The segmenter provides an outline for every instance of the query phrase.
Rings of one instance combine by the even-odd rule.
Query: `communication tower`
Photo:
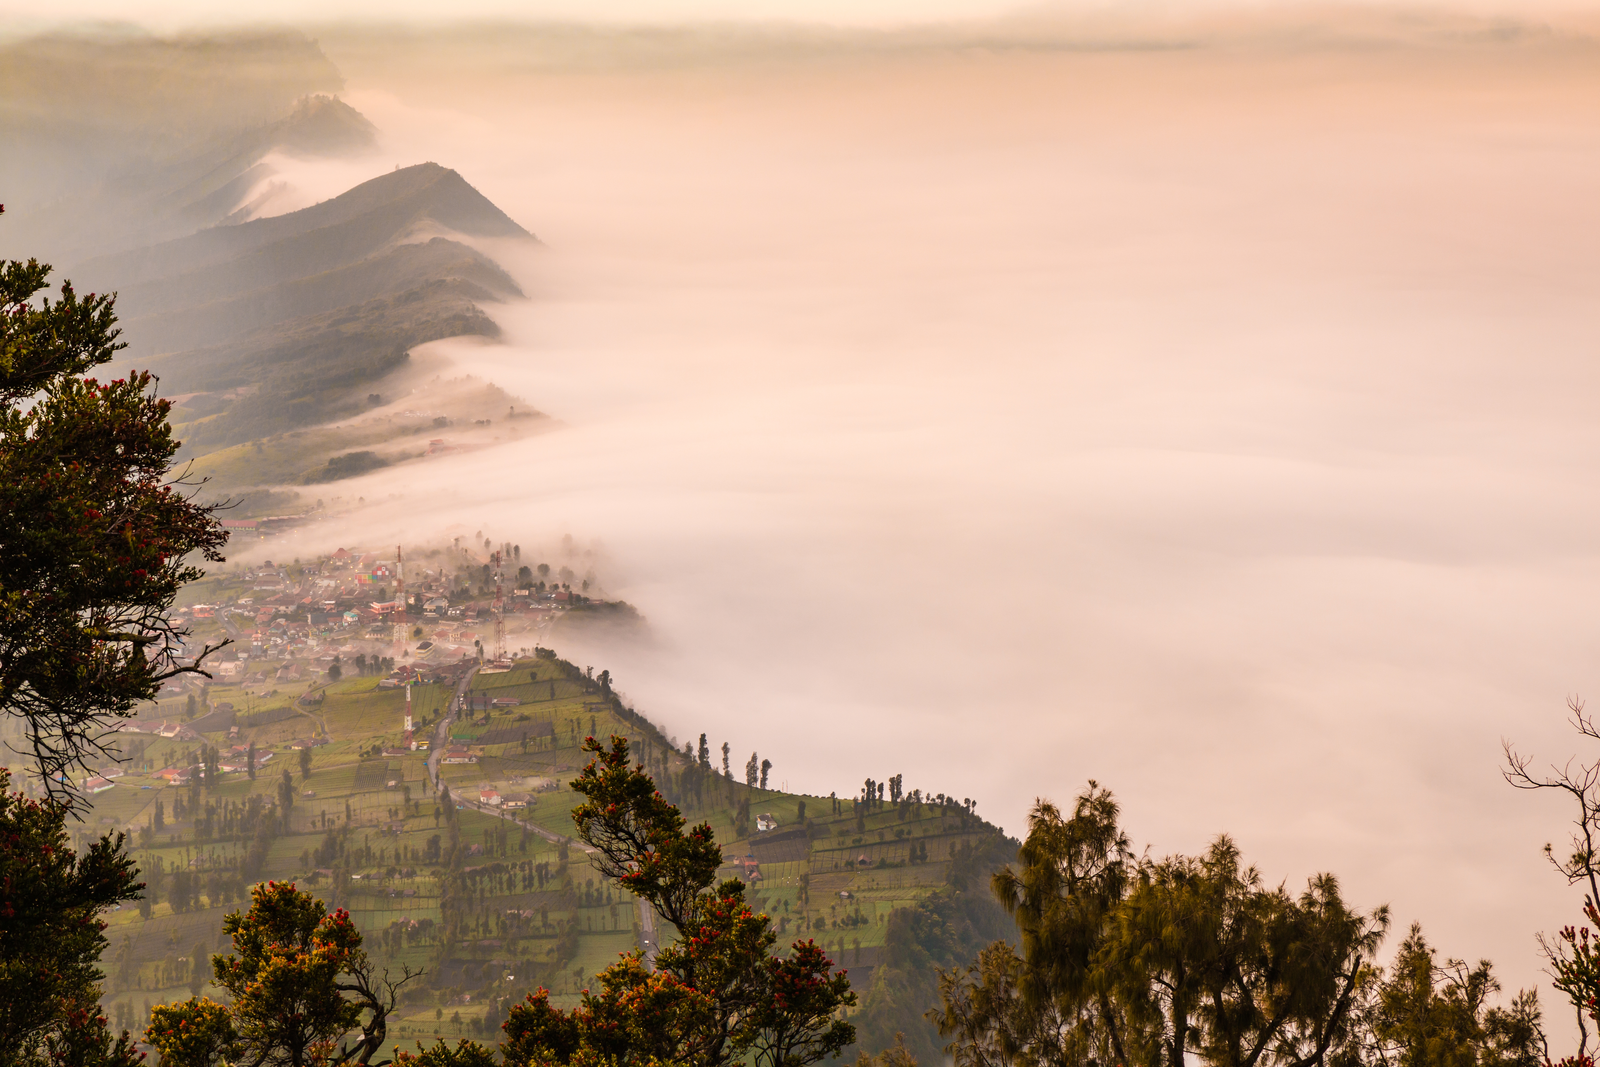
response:
[[[503,578],[502,555],[499,551],[494,556],[496,589],[493,603],[494,625],[494,658],[497,663],[505,659],[505,642]]]
[[[409,750],[415,750],[416,746],[413,736],[412,695],[412,687],[408,679],[408,683],[404,686],[406,695],[404,722],[404,747]]]
[[[395,608],[392,618],[394,623],[393,638],[397,651],[402,650],[408,639],[406,620],[406,606],[403,557],[403,548],[397,544]]]

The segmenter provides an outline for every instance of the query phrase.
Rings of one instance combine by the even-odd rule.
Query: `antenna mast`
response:
[[[407,639],[406,628],[406,606],[403,557],[403,548],[397,544],[397,563],[394,621],[394,640],[397,650],[402,649]]]
[[[404,686],[406,698],[404,720],[404,738],[403,747],[409,750],[415,750],[416,744],[413,738],[413,726],[411,682],[408,678]]]
[[[492,610],[494,614],[494,658],[497,663],[505,658],[504,596],[503,587],[502,552],[494,553],[496,589]]]

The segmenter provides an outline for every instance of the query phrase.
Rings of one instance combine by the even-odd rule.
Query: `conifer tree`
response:
[[[1036,804],[1017,863],[995,873],[992,888],[1022,932],[1020,956],[1003,940],[982,951],[974,965],[941,976],[943,1003],[935,1017],[958,1063],[1074,1065],[1092,1061],[1183,1067],[1195,1058],[1215,1067],[1320,1067],[1331,1062],[1361,1063],[1365,1034],[1356,1017],[1371,974],[1366,965],[1388,926],[1386,908],[1363,914],[1347,907],[1331,874],[1317,875],[1297,898],[1280,886],[1266,886],[1225,835],[1201,855],[1134,860],[1110,793],[1091,782],[1067,817],[1045,800]]]

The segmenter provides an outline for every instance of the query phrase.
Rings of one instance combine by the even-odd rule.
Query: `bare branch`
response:
[[[381,1048],[387,1037],[387,1018],[395,1009],[401,987],[424,974],[421,970],[414,971],[407,965],[403,966],[402,975],[398,981],[389,979],[389,971],[385,969],[381,978],[374,978],[371,963],[365,962],[351,972],[352,981],[335,985],[340,991],[355,993],[362,1010],[372,1012],[372,1018],[362,1026],[361,1035],[354,1045],[341,1048],[329,1062],[331,1067],[355,1063],[364,1067],[385,1067],[389,1060],[370,1063],[371,1057]]]
[[[1534,758],[1518,753],[1509,740],[1502,740],[1502,746],[1507,762],[1501,774],[1513,788],[1528,790],[1552,789],[1570,796],[1579,809],[1571,839],[1571,852],[1566,859],[1558,858],[1551,844],[1545,846],[1546,854],[1554,868],[1572,884],[1587,882],[1589,902],[1600,903],[1600,858],[1597,854],[1600,834],[1600,760],[1587,764],[1570,758],[1564,766],[1551,765],[1548,776],[1537,776],[1530,770]],[[1600,728],[1585,710],[1585,703],[1579,696],[1568,698],[1571,723],[1581,736],[1600,740]]]

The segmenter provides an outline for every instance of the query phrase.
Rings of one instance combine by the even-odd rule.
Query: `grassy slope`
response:
[[[373,451],[390,464],[421,460],[432,439],[442,438],[455,445],[470,445],[502,436],[541,432],[549,428],[549,420],[530,411],[525,404],[496,386],[474,379],[460,379],[423,388],[420,399],[410,399],[332,424],[296,429],[209,451],[197,447],[191,473],[221,487],[299,483],[327,463],[331,456],[361,450]],[[175,425],[175,432],[186,441],[195,438],[206,424],[227,417],[214,415]],[[310,487],[305,494],[311,498],[338,493],[340,489],[323,484]],[[249,507],[230,511],[228,518],[252,517]],[[476,419],[490,419],[487,429],[471,425]],[[434,426],[434,417],[446,417],[450,426]],[[511,408],[521,409],[515,419],[505,417]],[[427,413],[413,413],[407,402]],[[174,414],[181,418],[185,408],[179,407]]]
[[[353,862],[348,904],[381,964],[427,968],[430,977],[390,1030],[396,1042],[469,1033],[489,1002],[546,984],[560,1003],[572,1003],[584,980],[635,946],[638,908],[615,887],[608,905],[603,881],[574,847],[559,880],[525,889],[520,877],[483,880],[473,933],[447,948],[428,936],[392,951],[381,935],[394,921],[439,919],[439,871],[416,859],[443,830],[420,754],[363,760],[362,752],[400,742],[402,695],[358,677],[333,684],[317,714],[326,721],[329,744],[314,751],[310,781],[302,781],[297,756],[286,744],[319,728],[310,714],[242,732],[276,754],[253,783],[242,773],[227,776],[203,801],[243,803],[252,792],[270,796],[286,767],[293,772],[299,797],[292,816],[292,832],[274,842],[261,877],[305,881],[328,826],[345,827],[345,849],[372,849],[372,859]],[[719,778],[699,799],[685,800],[686,815],[710,823],[731,860],[751,852],[752,840],[735,834],[734,815],[740,801],[793,827],[802,804],[815,825],[804,857],[765,863],[751,894],[782,930],[781,944],[800,934],[820,940],[839,964],[864,978],[884,939],[890,912],[913,904],[944,883],[951,849],[995,833],[980,821],[907,804],[872,813],[859,830],[848,809],[836,817],[827,798],[751,789]],[[444,781],[467,797],[489,783],[508,793],[546,787],[526,814],[528,822],[563,835],[571,832],[570,812],[577,798],[566,786],[583,761],[575,741],[590,730],[647,738],[657,760],[664,747],[656,730],[602,697],[563,663],[527,661],[508,673],[479,676],[476,689],[523,700],[521,706],[492,712],[487,730],[551,722],[554,738],[487,746],[479,763],[445,767]],[[224,887],[197,911],[174,915],[164,892],[147,920],[131,907],[113,915],[107,934],[108,1007],[123,1001],[137,1018],[151,1004],[189,995],[173,975],[196,943],[215,952],[224,915],[238,905]],[[192,822],[172,823],[173,802],[190,791],[132,772],[96,800],[92,820],[142,828],[162,800],[168,821],[165,831],[135,853],[143,869],[194,867],[204,882],[213,869],[224,886],[235,877],[247,840],[196,841]],[[467,864],[544,864],[561,871],[557,845],[493,817],[466,810],[459,816],[462,840],[492,853]],[[510,908],[578,924],[577,953],[557,964],[555,931],[535,928],[507,934],[500,922]],[[288,706],[298,692],[269,684],[247,695],[239,685],[213,685],[209,696],[246,712]],[[194,744],[153,742],[139,762],[151,770],[185,761]],[[413,708],[422,722],[436,716],[449,694],[439,687],[418,687]],[[380,827],[398,816],[403,794],[386,782],[401,782],[421,804],[395,835]],[[926,845],[931,863],[906,865],[912,841]],[[308,887],[331,902],[332,890],[324,877]],[[415,876],[387,875],[399,855]],[[119,969],[120,951],[129,953],[132,970]],[[673,754],[673,774],[681,773],[682,755]],[[498,850],[495,827],[509,829]],[[585,892],[599,889],[600,899],[585,902]],[[227,748],[221,734],[206,738]]]

